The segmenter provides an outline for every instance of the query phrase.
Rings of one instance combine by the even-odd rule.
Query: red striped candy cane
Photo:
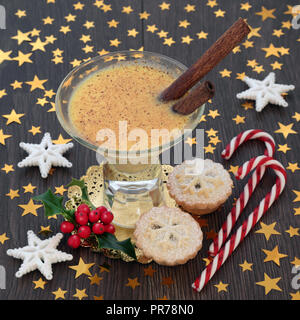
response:
[[[223,224],[216,237],[214,238],[212,243],[209,248],[208,254],[211,256],[215,256],[223,245],[227,239],[238,218],[246,206],[256,187],[262,178],[265,172],[265,168],[266,167],[262,166],[257,168],[245,186],[243,190],[229,214],[227,216],[226,220]],[[258,139],[264,141],[266,146],[265,155],[273,157],[275,150],[275,142],[271,135],[261,130],[256,130],[252,129],[241,133],[237,136],[233,138],[222,153],[222,155],[225,159],[229,159],[241,144],[249,140]]]
[[[237,175],[239,179],[243,178],[248,173],[256,167],[264,166],[266,167],[272,168],[277,176],[276,181],[271,190],[243,223],[242,225],[237,231],[225,244],[211,262],[204,270],[201,274],[195,281],[192,286],[196,290],[200,292],[207,283],[213,276],[218,269],[222,266],[227,259],[238,246],[256,224],[279,196],[282,192],[286,183],[286,172],[281,163],[270,157],[264,156],[259,156],[261,157],[254,158],[244,164],[238,171]]]

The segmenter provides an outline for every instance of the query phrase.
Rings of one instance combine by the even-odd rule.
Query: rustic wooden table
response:
[[[0,299],[53,299],[61,297],[68,299],[176,299],[299,299],[299,293],[292,269],[298,265],[300,260],[299,231],[300,197],[299,174],[299,114],[296,101],[299,97],[298,55],[299,51],[299,30],[292,28],[292,8],[298,1],[267,0],[263,2],[256,0],[243,1],[207,0],[148,1],[140,0],[80,0],[1,0],[1,12],[6,11],[6,30],[0,30],[0,129],[0,173],[1,181],[0,265],[6,269],[6,289],[0,289]],[[47,179],[42,179],[37,168],[19,169],[16,164],[26,155],[18,146],[20,141],[39,143],[44,132],[48,132],[61,143],[70,138],[58,123],[54,109],[54,93],[65,75],[83,60],[110,51],[138,49],[161,53],[180,61],[189,67],[239,16],[246,18],[252,29],[251,36],[213,70],[206,78],[215,83],[217,91],[212,103],[208,105],[199,127],[205,129],[205,156],[222,163],[230,170],[252,157],[263,153],[263,143],[250,142],[240,148],[231,160],[226,162],[219,156],[224,146],[240,131],[253,128],[263,129],[273,135],[277,143],[275,157],[287,168],[288,182],[282,195],[200,294],[193,291],[190,286],[204,267],[207,249],[211,238],[221,225],[232,204],[243,188],[245,181],[234,181],[235,187],[232,196],[221,210],[211,215],[203,217],[204,247],[195,259],[182,266],[165,267],[152,263],[153,275],[147,275],[148,266],[109,259],[84,248],[74,251],[67,247],[66,240],[62,241],[60,248],[75,255],[73,261],[54,265],[54,280],[46,281],[37,270],[17,280],[14,275],[21,262],[6,255],[7,249],[26,245],[26,231],[31,229],[38,233],[41,229],[49,227],[55,234],[59,229],[59,220],[45,218],[42,208],[35,208],[30,201],[33,196],[55,187],[65,186],[74,177],[78,178],[84,174],[89,166],[96,164],[95,154],[77,143],[67,156],[73,164],[73,169],[56,168]],[[269,105],[260,113],[256,112],[252,104],[237,100],[236,94],[246,89],[246,85],[240,79],[244,73],[251,77],[263,79],[273,70],[276,74],[278,83],[294,84],[297,89],[287,94],[288,108]],[[271,170],[266,175],[241,217],[245,218],[270,189],[276,178]],[[97,286],[85,273],[75,279],[75,271],[68,266],[77,266],[81,257],[86,264],[95,263],[85,272],[102,278]],[[110,265],[110,271],[103,268],[105,263]]]

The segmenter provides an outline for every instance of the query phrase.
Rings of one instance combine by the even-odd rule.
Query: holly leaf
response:
[[[87,188],[84,182],[84,180],[80,180],[73,178],[72,177],[72,181],[66,186],[69,187],[74,186],[78,186],[80,187],[82,192],[82,197],[81,195],[82,200],[86,201],[94,208],[91,203],[89,199],[88,194]]]
[[[62,214],[67,220],[71,222],[74,221],[74,217],[71,211],[67,211],[64,207],[62,203],[63,201],[63,197],[56,196],[51,190],[52,189],[48,189],[48,191],[40,195],[33,197],[34,200],[41,201],[43,204],[45,211],[45,215],[49,217],[50,216]]]
[[[129,238],[123,241],[118,241],[116,237],[112,234],[108,233],[105,233],[100,236],[97,236],[98,246],[101,250],[101,248],[106,249],[111,249],[121,251],[129,256],[134,259],[137,260],[134,247]]]

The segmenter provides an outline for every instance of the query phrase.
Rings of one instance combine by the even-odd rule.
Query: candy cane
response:
[[[256,187],[262,178],[265,172],[265,167],[263,166],[257,168],[245,186],[242,192],[236,202],[231,211],[227,216],[226,220],[217,234],[209,248],[208,254],[211,256],[215,256],[218,252],[227,239],[238,218],[246,206]],[[222,155],[225,159],[229,159],[237,149],[240,145],[249,140],[258,139],[264,141],[266,146],[265,155],[273,157],[275,150],[275,143],[271,135],[261,130],[256,130],[248,130],[239,134],[239,135],[233,138],[222,153]]]
[[[265,132],[261,130],[256,129],[252,129],[243,132],[233,138],[223,151],[221,156],[227,160],[230,159],[232,155],[239,146],[245,142],[249,140],[257,139],[265,142],[266,148],[265,152],[264,154],[268,156],[273,156],[275,152],[275,142],[272,136]]]
[[[270,157],[264,156],[259,156],[261,157],[254,158],[247,162],[238,170],[237,175],[239,179],[243,178],[246,174],[250,172],[253,168],[263,166],[272,168],[277,176],[276,181],[271,190],[243,223],[242,225],[237,231],[225,244],[207,267],[195,281],[192,286],[196,290],[200,292],[202,289],[213,276],[218,269],[222,266],[227,259],[247,235],[250,231],[261,218],[283,191],[286,183],[286,172],[281,163]]]

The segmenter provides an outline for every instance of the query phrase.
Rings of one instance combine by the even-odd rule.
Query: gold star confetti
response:
[[[283,134],[284,138],[287,138],[289,134],[297,134],[297,132],[292,129],[292,128],[294,124],[292,123],[293,124],[283,125],[282,123],[278,122],[278,124],[280,128],[277,130],[273,132],[278,133],[279,133]]]
[[[241,2],[240,7],[241,5],[240,10],[250,11],[249,10],[252,6],[247,2],[246,3],[242,3]]]
[[[226,77],[230,78],[232,71],[229,70],[225,68],[224,70],[219,72],[221,74],[222,78]]]
[[[200,31],[200,32],[196,34],[199,40],[200,39],[207,39],[208,33],[204,32],[205,31]]]
[[[243,73],[237,73],[236,78],[236,79],[241,80],[243,80],[246,76],[245,72],[241,72]]]
[[[166,295],[165,295],[161,298],[156,299],[158,300],[168,300],[168,299]]]
[[[86,21],[85,24],[82,25],[87,29],[90,29],[95,27],[94,22],[95,21]]]
[[[0,143],[3,145],[5,145],[5,140],[13,136],[4,134],[3,129],[0,129]]]
[[[186,28],[190,25],[190,21],[189,23],[185,18],[185,20],[179,21],[179,27]]]
[[[166,38],[168,34],[169,33],[163,30],[161,30],[161,31],[157,33],[160,38]]]
[[[239,168],[239,166],[234,166],[230,165],[230,169],[228,171],[234,174],[237,173],[237,172]]]
[[[25,10],[20,10],[20,9],[14,14],[19,18],[26,17],[27,15]]]
[[[42,107],[46,105],[48,102],[48,101],[45,97],[43,98],[39,98],[37,99],[37,103],[35,103],[42,106]]]
[[[43,226],[40,226],[40,230],[39,233],[46,233],[44,234],[52,233],[52,229],[51,231],[50,226],[45,226],[47,227]]]
[[[9,61],[13,59],[10,56],[12,52],[13,51],[6,51],[6,52],[0,49],[0,64],[4,63],[2,62],[5,61]]]
[[[226,12],[220,9],[219,9],[215,11],[214,12],[215,16],[218,17],[224,17],[225,13]]]
[[[213,153],[216,148],[214,147],[210,144],[208,145],[209,146],[203,147],[205,151],[205,153],[209,153],[213,154]]]
[[[279,52],[277,47],[275,47],[272,43],[268,46],[270,47],[262,48],[262,50],[266,52],[265,57],[268,58],[269,56],[273,56],[280,57]]]
[[[250,263],[245,260],[244,261],[241,265],[240,263],[239,265],[242,269],[243,272],[248,271],[253,271],[252,269],[253,263]]]
[[[227,288],[229,284],[226,284],[221,281],[219,283],[214,285],[218,290],[218,293],[223,291],[227,292]]]
[[[50,17],[50,16],[47,17],[42,19],[42,20],[44,24],[45,25],[49,24],[52,25],[52,24],[55,19]]]
[[[55,187],[55,192],[53,193],[63,195],[65,191],[66,193],[67,189],[66,190],[62,184],[60,187]]]
[[[42,30],[39,30],[35,28],[31,31],[30,32],[30,33],[32,37],[39,36],[41,31]]]
[[[279,148],[278,147],[278,151],[285,153],[290,150],[291,150],[290,146],[289,148],[287,144],[282,145],[278,144]]]
[[[259,282],[256,282],[257,285],[262,286],[265,288],[265,295],[266,295],[272,290],[282,291],[280,287],[277,284],[281,278],[275,278],[273,279],[269,277],[265,272],[264,274],[264,280]]]
[[[122,13],[131,14],[129,13],[133,12],[133,10],[131,6],[129,6],[125,7],[127,6],[123,6],[122,11]]]
[[[23,209],[22,217],[29,214],[33,214],[31,215],[37,216],[37,209],[41,208],[43,206],[41,205],[36,205],[31,198],[30,200],[27,204],[19,205],[18,206]]]
[[[64,139],[61,134],[60,134],[58,138],[59,139],[53,140],[52,139],[53,144],[58,144],[56,145],[61,144],[65,144],[73,140],[71,139]]]
[[[31,40],[30,36],[29,38],[30,32],[25,33],[21,32],[23,31],[17,30],[17,35],[10,38],[16,40],[17,40],[18,44],[19,45],[20,45],[25,41],[31,41]]]
[[[44,279],[40,278],[38,278],[40,279],[36,281],[33,281],[33,282],[35,285],[34,289],[39,289],[37,288],[43,289],[45,288],[45,284],[48,282],[42,280]]]
[[[95,301],[100,301],[104,300],[104,296],[102,295],[98,296],[95,296],[93,297]]]
[[[296,208],[294,208],[294,214],[295,216],[300,215],[300,207]]]
[[[69,15],[65,16],[66,21],[69,22],[74,22],[76,19],[76,15],[72,15],[70,12]]]
[[[145,268],[144,269],[144,276],[148,276],[153,277],[153,274],[157,271],[153,269],[151,265],[149,267]]]
[[[217,1],[215,0],[208,0],[207,4],[206,5],[212,8],[216,6],[217,6]]]
[[[300,121],[300,113],[297,112],[296,111],[292,117],[293,118],[298,122]]]
[[[187,4],[184,8],[185,11],[188,12],[194,12],[195,10],[195,5],[193,5]]]
[[[13,166],[14,165],[11,165],[5,164],[4,167],[1,168],[1,170],[5,172],[7,175],[9,172],[13,172],[14,171]],[[0,131],[0,138],[1,136],[1,129]]]
[[[89,276],[92,276],[89,270],[95,263],[86,264],[82,258],[80,256],[80,259],[78,265],[73,266],[69,266],[69,268],[76,271],[75,278],[75,279],[82,275],[83,274],[85,274]]]
[[[285,168],[292,171],[293,174],[296,170],[300,170],[299,165],[298,167],[298,163],[292,163],[288,162],[288,166]]]
[[[284,231],[288,233],[289,233],[289,234],[291,238],[295,236],[300,236],[299,232],[299,228],[295,228],[291,226],[290,226],[288,230]]]
[[[139,32],[134,28],[132,29],[130,29],[126,32],[128,32],[128,36],[134,37],[135,38]]]
[[[182,40],[180,41],[183,43],[189,44],[194,40],[188,35],[186,36],[181,37]]]
[[[195,136],[194,138],[188,137],[185,142],[186,143],[190,146],[192,147],[192,145],[197,144]]]
[[[285,254],[279,253],[278,248],[278,246],[275,246],[273,250],[269,250],[263,249],[262,250],[266,255],[266,259],[265,257],[264,262],[267,262],[272,261],[278,265],[279,267],[280,265],[280,259],[288,256]]]
[[[165,38],[163,44],[166,45],[170,46],[175,43],[175,42],[172,37],[168,37],[170,38]]]
[[[137,277],[133,279],[129,278],[128,277],[128,282],[129,283],[125,284],[125,286],[130,287],[134,290],[137,286],[140,286],[140,282],[139,284],[138,279]]]
[[[292,201],[294,202],[296,202],[300,201],[300,191],[295,190],[291,190],[296,194],[296,198]]]
[[[65,290],[60,289],[62,288],[58,288],[57,290],[52,292],[52,293],[55,297],[55,300],[60,299],[65,299],[65,294],[68,292]]]
[[[72,296],[78,298],[79,300],[83,300],[81,299],[85,298],[89,296],[86,294],[86,289],[84,289],[80,290],[76,288],[76,293]]]
[[[149,18],[150,14],[148,12],[144,11],[145,12],[139,13],[139,16],[142,21],[143,20],[147,20]]]
[[[109,273],[110,271],[111,266],[109,264],[105,263],[103,265],[99,265],[100,271],[100,273],[106,272]]]
[[[34,51],[39,50],[44,52],[46,51],[45,47],[47,44],[47,42],[43,41],[38,37],[35,42],[30,42],[30,44],[32,47],[32,51]]]
[[[23,88],[22,87],[23,82],[20,82],[16,80],[14,82],[10,84],[12,86],[13,90],[19,89]]]
[[[100,281],[104,279],[103,278],[98,276],[95,272],[94,276],[90,276],[89,278],[90,282],[90,285],[97,284],[95,285],[100,285]]]
[[[10,189],[9,193],[6,194],[6,196],[10,197],[11,200],[17,197],[20,197],[18,188],[17,190]]]
[[[147,27],[146,31],[148,32],[155,33],[155,31],[159,30],[158,29],[155,24],[151,25],[147,25]]]
[[[7,119],[6,125],[8,125],[14,122],[20,124],[21,124],[20,118],[24,116],[24,114],[17,114],[14,109],[13,109],[10,114],[3,115],[1,116]]]
[[[297,267],[298,266],[300,266],[300,259],[296,257],[295,257],[293,261],[291,261],[291,265],[292,264]]]
[[[30,58],[32,54],[33,53],[30,53],[26,54],[19,50],[18,52],[18,56],[14,57],[13,60],[18,61],[18,63],[19,67],[23,65],[25,63],[33,63],[33,62]]]
[[[162,285],[165,285],[169,287],[170,288],[173,283],[174,285],[174,282],[172,278],[170,277],[163,277],[162,281]]]
[[[282,28],[291,29],[292,25],[290,21],[289,20],[287,21],[283,21],[282,24]]]
[[[69,26],[68,25],[66,26],[61,26],[60,30],[59,31],[65,34],[68,34],[66,33],[71,32],[71,30]]]
[[[235,121],[236,125],[237,124],[245,123],[245,117],[244,116],[236,115],[236,117],[231,119],[234,121]]]
[[[23,185],[24,193],[33,193],[34,191],[35,188],[36,190],[36,186],[33,186],[30,182],[28,185],[24,186]]]
[[[119,41],[116,37],[114,40],[110,40],[110,46],[118,47],[120,45],[121,41]]]
[[[216,110],[212,110],[210,109],[208,114],[206,115],[212,117],[214,119],[219,116],[220,116],[220,115],[217,109]]]
[[[264,21],[269,18],[275,19],[276,17],[272,14],[274,13],[276,9],[266,9],[263,5],[260,12],[257,12],[254,14],[259,15],[262,17],[262,21]]]
[[[297,293],[290,293],[292,299],[290,300],[295,300],[299,301],[300,299],[300,291],[295,292]]]
[[[273,70],[278,70],[276,69],[281,70],[283,64],[278,62],[279,61],[275,61],[275,62],[271,64]]]
[[[165,10],[169,10],[170,8],[170,3],[162,2],[159,6],[162,11]]]
[[[35,75],[33,80],[32,81],[24,82],[27,84],[31,87],[30,90],[31,92],[37,89],[40,89],[45,90],[45,88],[43,84],[48,81],[46,80],[40,80],[37,75]]]
[[[85,5],[80,2],[75,3],[77,4],[73,4],[74,9],[77,10],[83,10],[83,9]]]
[[[51,36],[45,36],[45,41],[48,45],[49,43],[52,44],[57,40],[57,38],[53,36],[55,35],[49,35]]]
[[[283,33],[282,29],[274,29],[272,35],[278,37],[279,38],[283,35],[285,34]]]
[[[3,244],[5,243],[5,241],[9,240],[9,239],[6,234],[7,233],[2,233],[4,234],[0,235],[0,243]]]
[[[273,223],[269,225],[265,224],[262,222],[260,222],[261,229],[260,229],[254,232],[257,233],[264,234],[267,241],[268,240],[269,240],[272,234],[273,235],[280,235],[280,233],[276,230],[274,229],[276,224],[276,222]]]

